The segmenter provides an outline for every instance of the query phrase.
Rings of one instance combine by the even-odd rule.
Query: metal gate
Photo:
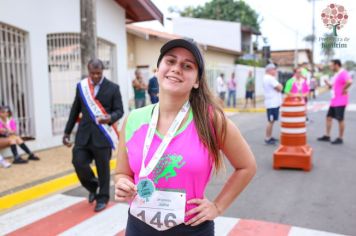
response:
[[[48,65],[51,93],[51,108],[52,130],[53,134],[62,134],[68,117],[75,94],[76,85],[81,78],[81,68],[80,45],[80,35],[77,33],[56,33],[47,35],[48,61]],[[116,80],[114,71],[114,45],[102,39],[98,39],[98,56],[103,62],[105,66],[104,74],[107,79]]]
[[[28,51],[27,34],[26,32],[12,26],[0,22],[0,104],[10,106],[14,117],[17,122],[18,133],[23,137],[34,138],[35,134],[32,104],[30,99],[31,95],[29,67],[29,60]]]
[[[235,69],[233,65],[217,65],[215,66],[208,66],[205,71],[206,75],[207,82],[210,89],[213,93],[217,93],[217,79],[219,75],[220,77],[220,73],[224,73],[225,77],[225,81],[229,81],[228,80],[230,77],[232,72],[234,72],[234,68]]]

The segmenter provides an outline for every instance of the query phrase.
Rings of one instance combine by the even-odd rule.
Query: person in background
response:
[[[4,158],[0,153],[0,165],[4,168],[9,168],[11,165],[11,163],[10,163],[4,159]]]
[[[90,60],[87,65],[89,76],[81,80],[76,87],[76,93],[65,129],[62,141],[65,146],[71,147],[70,135],[81,113],[81,117],[76,134],[74,146],[72,150],[72,163],[82,186],[89,192],[88,202],[92,203],[96,200],[94,211],[97,212],[104,210],[108,203],[110,196],[110,162],[112,151],[116,146],[118,141],[118,137],[116,129],[117,125],[116,122],[122,117],[124,113],[120,89],[119,85],[112,82],[103,76],[104,65],[101,60],[96,58]],[[94,160],[97,170],[97,178],[90,165]]]
[[[150,97],[151,103],[152,104],[158,103],[159,99],[158,95],[159,93],[159,86],[156,75],[156,69],[153,70],[154,74],[152,78],[150,78],[148,86],[148,93]]]
[[[252,72],[253,71],[249,71],[248,73],[248,77],[247,77],[245,89],[246,89],[245,96],[245,103],[244,108],[247,108],[249,98],[251,104],[254,108],[256,107],[255,92],[255,79]]]
[[[231,104],[235,109],[236,107],[236,92],[237,86],[235,77],[235,73],[233,72],[229,81],[228,82],[228,100],[227,104],[229,108]]]
[[[135,106],[136,110],[138,108],[144,107],[146,104],[146,95],[147,85],[143,80],[141,71],[138,69],[136,69],[135,72],[135,78],[132,82],[132,84],[134,91]]]
[[[288,94],[286,95],[296,97],[302,97],[304,100],[306,104],[307,102],[307,98],[309,91],[309,87],[306,79],[301,73],[301,68],[297,68],[295,69],[295,73],[293,76],[294,80],[292,84],[291,88]]]
[[[0,109],[0,137],[5,138],[8,140],[10,147],[12,153],[14,158],[13,164],[24,164],[28,162],[28,160],[32,160],[37,161],[41,159],[33,153],[28,147],[23,140],[17,133],[17,125],[12,115],[10,108],[7,106],[1,106]],[[28,154],[28,159],[26,160],[21,158],[19,154],[18,155],[17,145],[24,151]]]
[[[264,94],[265,98],[264,102],[267,110],[267,121],[268,121],[266,129],[265,140],[266,145],[274,145],[279,139],[272,137],[273,126],[275,121],[278,121],[279,117],[279,109],[282,103],[282,96],[281,92],[284,87],[278,82],[277,77],[277,69],[274,63],[270,63],[265,67],[266,73],[263,80]]]
[[[295,75],[296,69],[294,69],[294,71],[292,72],[294,72],[293,76],[286,81],[284,88],[283,93],[287,95],[289,94],[292,88],[293,84],[295,80]]]
[[[349,99],[348,90],[352,83],[352,78],[346,70],[342,68],[341,60],[336,59],[331,61],[330,68],[335,74],[331,81],[325,80],[326,85],[331,89],[332,98],[331,99],[329,109],[327,113],[326,122],[326,131],[324,135],[316,140],[330,142],[330,134],[332,126],[332,119],[337,119],[339,126],[339,136],[335,140],[330,143],[333,144],[343,144],[343,138],[345,127],[344,117],[346,106],[348,105]]]
[[[314,77],[312,77],[310,81],[309,89],[310,87],[309,94],[309,99],[316,99],[316,91],[317,87],[318,87],[316,78]]]
[[[224,73],[221,73],[219,77],[217,79],[217,90],[219,97],[221,101],[222,106],[226,105],[225,104],[225,99],[227,87],[226,82],[224,78]]]

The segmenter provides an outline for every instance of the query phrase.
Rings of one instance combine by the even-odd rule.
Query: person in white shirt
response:
[[[224,75],[222,72],[219,77],[217,79],[217,90],[219,97],[222,101],[222,106],[225,102],[225,97],[227,89],[227,85],[225,80],[224,79]]]
[[[279,83],[276,76],[277,74],[277,68],[272,62],[265,67],[266,73],[263,80],[264,93],[265,101],[264,99],[265,106],[267,110],[267,119],[268,121],[266,129],[265,139],[265,143],[269,145],[273,145],[279,140],[272,137],[273,126],[274,122],[278,120],[279,114],[279,108],[282,103],[282,96],[281,92],[283,88],[282,84]]]

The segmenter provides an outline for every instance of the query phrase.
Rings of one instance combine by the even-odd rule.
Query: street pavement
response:
[[[356,122],[356,90],[353,86],[351,93],[351,104],[346,114],[345,144],[337,146],[326,143],[317,142],[316,138],[324,134],[325,126],[325,117],[328,104],[329,94],[324,94],[316,100],[309,103],[308,143],[313,149],[313,169],[309,172],[288,169],[276,170],[272,169],[273,153],[278,146],[266,146],[263,141],[266,122],[266,113],[228,113],[230,117],[238,127],[249,144],[257,160],[258,170],[255,177],[247,188],[220,218],[216,220],[216,235],[282,235],[337,235],[332,233],[348,235],[356,235],[356,173],[355,169],[356,165]],[[94,235],[98,233],[102,235],[123,235],[128,208],[126,204],[111,203],[110,208],[99,214],[93,213],[93,205],[89,205],[86,201],[87,193],[82,187],[77,187],[61,194],[57,194],[7,213],[0,216],[0,235],[12,232],[11,235],[34,235],[45,230],[47,235],[55,234],[74,235]],[[221,188],[232,171],[231,167],[226,162],[226,172],[214,176],[205,193],[209,199],[213,199]],[[337,124],[333,123],[332,138],[337,136]],[[274,132],[275,136],[279,136],[279,123],[277,123]],[[61,219],[61,223],[54,227],[52,223]],[[332,232],[331,234],[320,231]],[[315,231],[306,229],[320,230]],[[111,193],[113,195],[113,187]]]
[[[266,117],[265,113],[253,114],[237,114],[231,118],[239,127],[243,135],[251,147],[257,161],[258,169],[256,176],[248,187],[225,213],[226,216],[269,221],[309,228],[350,235],[356,235],[356,130],[356,89],[354,85],[350,93],[350,105],[346,115],[346,127],[344,144],[336,146],[329,143],[322,143],[315,140],[325,132],[325,120],[330,94],[326,92],[315,101],[310,101],[308,115],[310,121],[307,126],[308,143],[313,149],[313,169],[309,172],[298,170],[276,170],[272,169],[273,153],[278,146],[266,146],[263,142],[264,133],[266,122]],[[218,189],[220,189],[225,180],[221,178],[215,178],[207,190],[207,195],[211,200],[215,197]],[[338,124],[334,121],[331,135],[333,139],[337,137],[338,129]],[[279,134],[279,123],[274,131],[275,135]],[[231,168],[227,168],[227,175],[231,174]]]

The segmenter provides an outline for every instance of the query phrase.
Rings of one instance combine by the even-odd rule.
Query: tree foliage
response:
[[[180,11],[181,16],[206,19],[221,20],[235,22],[240,22],[242,25],[250,27],[259,32],[260,28],[259,15],[247,4],[242,0],[237,1],[231,0],[213,0],[208,2],[203,6],[192,7],[192,6],[187,7],[182,11]]]
[[[344,65],[346,69],[350,71],[351,70],[356,70],[356,62],[351,60],[346,60],[348,61],[345,61]]]

